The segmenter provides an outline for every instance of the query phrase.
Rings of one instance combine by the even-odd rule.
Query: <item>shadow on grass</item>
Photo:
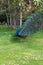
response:
[[[25,38],[18,37],[13,35],[13,37],[12,35],[10,39],[11,43],[26,43],[26,44],[34,42],[33,40],[34,40],[36,34],[36,38],[37,37],[36,33],[34,33],[29,36]]]
[[[26,42],[26,37],[25,39],[18,37],[11,37],[10,41],[13,43],[22,43]]]

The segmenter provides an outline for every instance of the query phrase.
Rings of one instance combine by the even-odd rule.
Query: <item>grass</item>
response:
[[[12,36],[15,32],[15,31],[10,29],[6,26],[7,27],[3,26],[0,26],[0,65],[43,65],[43,30],[38,31],[30,36],[30,37],[25,38],[27,39],[15,38],[17,39],[12,38]]]

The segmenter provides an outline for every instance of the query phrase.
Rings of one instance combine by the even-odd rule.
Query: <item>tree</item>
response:
[[[27,7],[25,7],[25,4],[28,4],[29,5],[29,2],[30,0],[28,1],[28,0],[1,0],[2,3],[1,5],[3,6],[1,8],[5,8],[5,11],[4,12],[6,13],[6,17],[7,17],[7,24],[8,24],[8,26],[10,26],[11,28],[13,28],[17,26],[17,27],[21,27],[22,25],[23,12],[25,10],[25,8],[27,8]],[[32,4],[32,1],[30,2],[30,5]],[[29,7],[30,7],[30,6]],[[2,11],[3,11],[3,10]]]

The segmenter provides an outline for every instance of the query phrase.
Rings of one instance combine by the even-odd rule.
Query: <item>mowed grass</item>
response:
[[[25,39],[17,38],[13,38],[12,35],[16,32],[14,30],[10,29],[6,26],[0,26],[0,65],[43,65],[43,30],[38,31]]]

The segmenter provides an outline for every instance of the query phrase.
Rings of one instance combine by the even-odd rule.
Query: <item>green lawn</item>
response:
[[[13,35],[15,31],[7,28],[8,27],[2,26],[4,27],[0,26],[0,65],[43,65],[43,31],[42,30],[38,31],[37,32],[33,34],[29,37],[25,39],[17,38],[16,39],[12,38],[12,34]]]

